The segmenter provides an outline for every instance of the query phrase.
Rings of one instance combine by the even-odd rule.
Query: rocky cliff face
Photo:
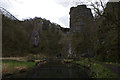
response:
[[[92,52],[92,48],[93,44],[91,43],[95,40],[92,39],[92,36],[94,32],[94,21],[93,16],[91,12],[91,9],[87,8],[86,5],[80,5],[76,7],[72,7],[70,10],[70,22],[71,34],[70,32],[71,36],[71,49],[72,53],[82,54],[83,53],[91,54]]]
[[[3,52],[2,56],[6,57],[11,56],[26,56],[30,54],[37,54],[53,57],[53,56],[56,57],[56,55],[61,53],[63,57],[64,56],[67,55],[67,31],[68,33],[69,29],[62,28],[61,26],[55,23],[52,23],[48,20],[40,18],[36,18],[24,20],[25,21],[14,20],[4,15],[2,17],[2,54]]]
[[[93,21],[93,17],[90,9],[85,6],[87,5],[80,5],[76,7],[72,7],[70,10],[70,26],[72,31],[75,32],[73,31],[78,31],[83,30],[81,29],[87,26],[87,23],[91,23]]]
[[[39,36],[41,36],[42,32],[42,26],[43,22],[42,19],[38,18],[36,18],[33,22],[33,28],[34,26],[31,36],[30,43],[35,46],[38,46],[39,44]]]

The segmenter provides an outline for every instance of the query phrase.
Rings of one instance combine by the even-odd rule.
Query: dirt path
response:
[[[1,58],[0,59],[1,60],[16,60],[21,61],[25,61],[25,57],[3,57]]]
[[[108,68],[113,72],[117,74],[118,74],[118,75],[120,79],[120,67],[118,66],[113,65],[109,64],[101,64],[104,66]]]

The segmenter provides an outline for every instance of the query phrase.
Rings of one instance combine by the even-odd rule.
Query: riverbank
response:
[[[31,62],[26,62],[22,61],[12,60],[6,59],[8,60],[2,60],[2,74],[3,78],[5,76],[7,76],[19,73],[25,72],[29,70],[29,69],[34,67],[35,63]]]
[[[74,74],[72,73],[71,72],[72,70],[74,73],[74,69],[71,68],[75,68],[72,66],[76,66],[75,70],[75,74],[78,76],[80,74],[76,74],[76,71],[81,74],[82,73],[77,70],[79,70],[83,72],[91,78],[119,78],[119,72],[120,67],[119,64],[104,62],[95,61],[94,59],[83,58],[83,59],[81,58],[80,60],[68,59],[47,59],[47,61],[35,60],[34,62],[20,61],[18,61],[22,59],[17,60],[13,60],[5,59],[2,60],[2,69],[3,77],[8,77],[12,75],[15,76],[13,75],[20,74],[25,75],[27,74],[28,76],[30,71],[31,73],[31,77],[33,73],[34,72],[37,76],[38,72],[40,74],[39,76],[43,75],[41,74],[43,73],[45,77],[46,73],[49,73],[49,74],[46,75],[50,76],[50,75],[50,71],[52,73],[54,70],[55,68],[55,73],[53,74],[59,74],[64,73],[64,70],[67,69],[67,74]],[[83,67],[86,70],[87,68],[87,71],[84,72]],[[48,69],[53,69],[53,71],[51,70]],[[119,68],[119,69],[115,69],[115,68]],[[39,67],[40,69],[40,70],[38,69]],[[38,63],[37,65],[35,64]],[[76,68],[78,67],[79,69]],[[45,72],[44,70],[45,68]],[[43,72],[41,72],[42,70]],[[19,76],[21,75],[17,75]],[[43,63],[45,64],[42,64]],[[70,73],[69,72],[70,70]]]
[[[7,63],[11,65],[11,68],[10,66],[5,69],[5,68],[3,69],[7,71],[7,68],[9,72],[10,70],[10,73],[6,75],[8,76],[6,77],[6,76],[3,78],[35,78],[35,79],[38,78],[89,78],[88,74],[85,70],[84,68],[80,68],[74,64],[73,63],[67,64],[60,62],[63,60],[61,59],[46,59],[48,60],[44,62],[46,63],[42,62],[45,64],[40,63],[39,65],[33,64],[36,62],[24,62],[12,60],[4,60],[3,63],[6,64],[7,64]],[[22,66],[22,70],[16,70],[16,66],[18,67],[17,69],[21,68],[19,67]],[[24,66],[27,66],[27,68],[24,68]],[[26,70],[26,71],[23,70],[27,69]],[[12,71],[13,69],[14,71],[14,72]],[[68,60],[71,61],[73,60]]]
[[[104,62],[103,64],[103,62],[95,61],[92,59],[84,58],[86,59],[82,59],[74,62],[75,63],[78,65],[85,67],[90,70],[89,76],[92,78],[119,78],[120,77],[118,73],[115,73],[115,70],[113,70],[110,68],[108,68],[111,66],[115,68],[117,68],[116,65],[119,66],[119,64],[114,65],[116,64],[115,63],[108,63]],[[109,64],[109,66],[107,65]],[[108,66],[105,66],[106,65]]]

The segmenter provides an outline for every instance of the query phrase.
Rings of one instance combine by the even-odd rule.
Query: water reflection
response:
[[[23,74],[20,74],[12,76],[12,77],[16,78],[20,78],[18,77],[23,78],[87,78],[88,76],[85,70],[81,68],[76,67],[74,64],[62,64],[61,61],[51,61],[49,62],[48,62],[44,64],[42,64],[27,72]]]

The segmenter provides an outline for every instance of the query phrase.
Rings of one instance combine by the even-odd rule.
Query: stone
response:
[[[72,7],[70,10],[70,27],[72,32],[81,31],[82,29],[82,27],[86,27],[87,26],[86,22],[91,23],[93,20],[93,16],[91,12],[91,9],[87,8],[86,5],[80,5],[76,7]]]
[[[90,39],[91,33],[94,28],[94,19],[90,8],[86,8],[88,7],[85,5],[79,5],[76,7],[72,7],[70,10],[70,14],[69,12],[70,16],[70,34],[72,39],[71,38],[72,41],[71,40],[72,43],[71,42],[72,49],[71,47],[71,52],[74,52],[76,46],[72,46],[74,45],[74,42],[79,45],[79,40],[72,40],[74,38],[71,36],[77,33],[79,33],[83,36],[82,37],[84,37],[84,40],[88,40],[89,43],[91,43]],[[88,52],[87,54],[90,52],[88,51],[89,47],[87,47],[85,52]],[[78,35],[75,39],[80,39],[78,38],[82,36],[80,36]]]

